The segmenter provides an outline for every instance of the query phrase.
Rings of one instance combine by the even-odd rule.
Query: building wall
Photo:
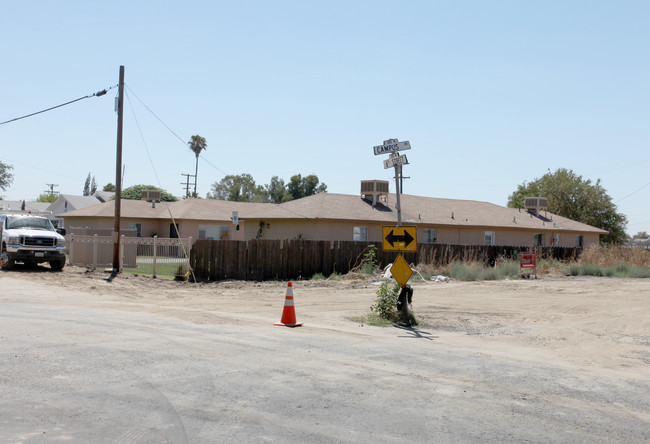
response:
[[[261,238],[270,239],[292,239],[301,238],[307,240],[353,240],[353,231],[355,226],[367,227],[368,241],[378,242],[382,241],[382,228],[388,224],[381,223],[314,221],[281,221],[265,220]],[[417,227],[418,242],[424,242],[424,229],[436,229],[436,243],[445,244],[470,245],[483,245],[485,241],[485,231],[493,231],[495,235],[495,245],[520,246],[533,246],[535,231],[523,230],[502,229],[489,227],[431,227]],[[575,236],[582,233],[553,231],[543,232],[543,246],[552,246],[553,235],[559,234],[559,247],[575,247]],[[247,220],[243,239],[255,239],[259,228],[259,220]],[[584,234],[584,246],[600,243],[598,234]]]
[[[354,241],[354,226],[367,228],[367,241],[382,242],[382,227],[391,224],[361,222],[308,220],[240,219],[239,230],[229,221],[206,221],[178,220],[180,237],[199,239],[199,225],[212,225],[229,227],[225,235],[230,240],[248,240],[257,238],[262,221],[261,239],[292,239],[346,241]],[[454,227],[418,226],[417,231],[418,242],[424,242],[424,229],[436,229],[436,243],[443,244],[470,245],[484,245],[486,231],[495,231],[495,245],[518,246],[533,247],[535,231],[518,229],[502,229],[487,227]],[[170,228],[171,220],[155,220],[131,218],[123,218],[121,224],[123,229],[129,228],[130,223],[142,223],[141,233],[143,237],[149,237],[154,231],[160,237],[170,237]],[[109,229],[113,228],[113,218],[74,218],[65,222],[69,233],[75,232],[68,227],[87,227]],[[557,246],[574,248],[578,232],[548,231],[543,233],[543,246],[551,246],[554,233],[560,235],[560,241]],[[599,234],[582,234],[584,247],[599,243]]]

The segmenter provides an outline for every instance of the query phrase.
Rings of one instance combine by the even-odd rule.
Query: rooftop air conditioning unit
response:
[[[141,200],[151,201],[155,201],[160,202],[161,196],[161,191],[157,190],[142,190],[141,195]]]
[[[540,209],[547,209],[548,205],[547,202],[547,198],[541,197],[525,197],[525,201],[524,206],[526,210],[532,212],[537,215]]]
[[[389,182],[382,180],[361,180],[361,198],[369,198],[372,196],[373,207],[380,201],[386,202],[389,191]]]

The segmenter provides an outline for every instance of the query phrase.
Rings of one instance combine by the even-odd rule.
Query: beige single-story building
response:
[[[198,239],[224,239],[243,240],[256,239],[354,240],[378,242],[382,240],[382,226],[397,226],[396,194],[367,192],[360,195],[322,193],[280,204],[236,202],[207,199],[187,199],[175,202],[163,202],[153,205],[148,201],[121,200],[121,229],[136,229],[139,236],[180,237]],[[518,209],[508,208],[485,202],[466,200],[434,198],[401,194],[401,225],[416,226],[417,242],[464,245],[546,246],[574,247],[596,244],[607,231],[549,213],[540,208]],[[113,229],[114,225],[114,200],[105,203],[58,215],[63,218],[70,234],[77,228]],[[238,224],[233,222],[233,216],[238,217]]]

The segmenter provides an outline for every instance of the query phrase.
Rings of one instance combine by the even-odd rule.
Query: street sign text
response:
[[[383,145],[373,146],[374,155],[387,154],[399,151],[407,150],[411,150],[410,141],[404,141],[400,142],[395,139],[388,140],[390,141],[385,141]]]

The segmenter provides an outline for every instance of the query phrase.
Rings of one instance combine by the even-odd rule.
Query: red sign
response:
[[[522,252],[520,255],[520,266],[523,268],[535,268],[536,266],[536,254],[532,252]]]

